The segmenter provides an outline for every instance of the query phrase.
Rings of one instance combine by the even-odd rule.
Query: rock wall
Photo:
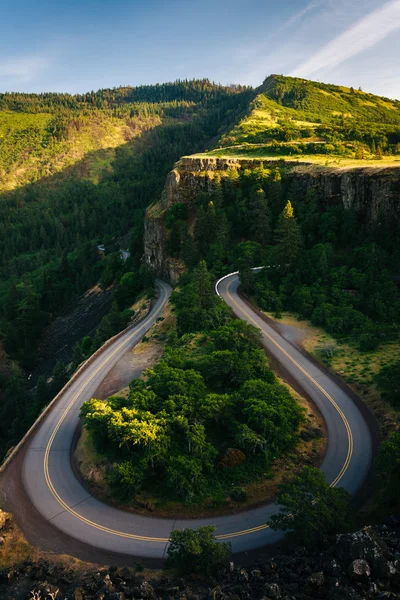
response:
[[[322,192],[322,200],[325,206],[341,204],[348,210],[353,209],[362,216],[363,223],[377,222],[382,218],[394,219],[400,222],[400,168],[346,168],[325,167],[304,162],[263,160],[209,157],[184,157],[176,165],[174,170],[169,173],[160,202],[151,206],[146,213],[144,242],[146,263],[154,269],[157,274],[175,282],[184,268],[179,262],[166,256],[165,247],[168,235],[164,225],[165,214],[172,205],[181,202],[191,205],[199,192],[212,191],[213,181],[218,174],[222,176],[230,169],[242,170],[260,167],[267,168],[279,167],[288,179],[296,179],[300,189],[304,187],[304,194],[309,187],[318,187]]]

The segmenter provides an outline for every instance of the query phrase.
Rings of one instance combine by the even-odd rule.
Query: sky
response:
[[[0,0],[0,91],[44,92],[48,91],[77,93],[123,85],[135,85],[204,77],[222,84],[239,83],[257,86],[271,73],[290,75],[350,86],[400,100],[400,0],[210,0],[4,0]]]

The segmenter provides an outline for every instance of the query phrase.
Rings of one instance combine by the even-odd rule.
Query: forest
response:
[[[106,403],[93,399],[83,405],[81,412],[84,424],[96,449],[108,461],[107,483],[115,499],[131,504],[142,491],[153,493],[159,498],[200,503],[211,498],[217,507],[229,495],[237,501],[246,499],[244,484],[267,477],[275,460],[293,450],[298,439],[299,426],[304,419],[302,411],[285,386],[278,382],[260,346],[259,332],[252,326],[232,318],[231,311],[213,292],[213,280],[203,261],[181,281],[179,288],[173,295],[172,301],[177,320],[177,331],[172,334],[162,360],[145,373],[145,377],[131,382],[129,397],[113,396]]]
[[[242,290],[264,310],[279,318],[284,310],[293,312],[367,353],[390,341],[399,342],[400,292],[395,276],[400,252],[398,224],[382,215],[376,223],[364,222],[363,216],[340,205],[325,206],[318,187],[306,187],[283,165],[269,168],[235,169],[213,173],[207,192],[199,192],[189,205],[180,201],[169,208],[164,218],[168,236],[166,252],[186,265],[187,273],[182,276],[172,297],[176,321],[176,334],[170,340],[162,361],[141,380],[132,383],[129,398],[113,397],[106,403],[92,399],[82,410],[83,419],[98,452],[110,462],[107,481],[114,496],[124,502],[132,502],[137,494],[150,491],[158,497],[190,501],[212,497],[217,501],[249,482],[267,475],[272,459],[294,450],[302,417],[298,407],[285,388],[278,384],[257,347],[257,333],[243,322],[232,320],[228,308],[212,292],[212,281],[228,272],[239,270]],[[381,371],[376,382],[392,407],[398,405],[399,373],[398,364],[390,364]],[[229,446],[244,453],[242,464],[228,470],[220,470],[219,462]],[[262,264],[266,267],[256,274],[251,269]]]
[[[98,281],[104,288],[117,283],[125,275],[133,272],[135,282],[121,281],[122,293],[117,291],[115,304],[92,348],[127,324],[129,317],[122,296],[133,300],[138,291],[151,287],[151,278],[140,269],[144,213],[147,205],[159,196],[167,173],[181,155],[201,149],[235,119],[245,107],[252,92],[249,88],[220,87],[204,80],[177,82],[173,84],[104,90],[83,96],[56,94],[0,94],[0,135],[2,180],[26,166],[31,183],[20,184],[16,179],[14,188],[0,192],[0,330],[4,357],[0,369],[0,399],[2,407],[2,422],[0,428],[1,456],[17,441],[43,407],[69,376],[65,365],[57,365],[50,387],[42,379],[35,392],[27,378],[40,359],[39,344],[46,327],[54,317],[71,309],[79,296]],[[117,144],[108,163],[104,164],[104,148],[96,142],[104,133],[106,142],[116,123],[134,133],[123,139],[117,138]],[[131,240],[129,247],[131,258],[124,264],[121,259],[118,240],[129,232]],[[70,165],[66,147],[78,152],[83,138],[83,160]],[[106,256],[102,260],[97,249],[99,242],[106,245]],[[95,180],[87,169],[100,162]],[[61,170],[54,172],[53,165],[60,159]],[[75,363],[80,357],[76,350]]]
[[[240,270],[242,290],[254,299],[262,309],[279,317],[283,311],[290,311],[325,329],[339,341],[346,341],[365,353],[376,350],[382,343],[399,341],[400,305],[400,291],[398,283],[398,267],[400,255],[399,223],[382,214],[374,223],[364,222],[362,215],[340,205],[325,206],[318,186],[304,187],[299,179],[290,176],[285,166],[224,171],[213,175],[212,192],[199,193],[191,208],[183,204],[173,204],[164,220],[169,233],[168,250],[170,255],[181,259],[190,270],[202,257],[216,277],[235,270]],[[385,367],[375,381],[388,401],[394,406],[399,406],[399,367],[391,364]],[[252,273],[251,268],[263,265],[267,267],[257,274]],[[188,231],[188,224],[194,220],[193,234]],[[200,321],[195,314],[192,321]]]

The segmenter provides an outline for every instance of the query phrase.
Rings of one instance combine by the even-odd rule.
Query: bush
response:
[[[373,351],[377,349],[380,343],[379,338],[375,334],[371,333],[364,333],[359,336],[358,340],[358,344],[360,351],[364,352],[368,352]]]
[[[400,406],[400,361],[396,363],[382,368],[376,378],[378,386],[382,393],[383,398],[393,406],[397,407]]]
[[[380,444],[378,454],[376,461],[377,485],[375,500],[376,507],[380,509],[384,506],[389,508],[389,510],[398,509],[400,502],[400,432],[394,432],[389,438]]]
[[[167,567],[175,568],[182,573],[186,574],[191,573],[201,573],[209,575],[215,574],[228,559],[231,553],[231,548],[230,544],[217,542],[214,535],[216,528],[213,526],[200,527],[196,530],[191,529],[175,530],[171,533],[170,540],[170,544],[168,548],[168,558],[166,562]]]
[[[126,503],[130,502],[141,489],[143,478],[142,474],[129,462],[127,461],[111,466],[109,469],[107,475],[107,482],[117,500]]]
[[[232,500],[238,502],[244,502],[248,499],[248,495],[245,489],[241,487],[237,487],[232,490],[232,491],[230,495]]]

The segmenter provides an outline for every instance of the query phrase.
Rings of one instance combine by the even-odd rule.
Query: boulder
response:
[[[365,559],[373,568],[380,558],[390,558],[390,553],[388,548],[372,526],[368,526],[355,533],[341,534],[336,536],[336,555],[337,559],[348,563],[357,559]]]
[[[371,568],[369,564],[366,560],[362,559],[355,559],[350,564],[348,569],[349,579],[357,581],[365,581],[370,577],[371,573]]]

